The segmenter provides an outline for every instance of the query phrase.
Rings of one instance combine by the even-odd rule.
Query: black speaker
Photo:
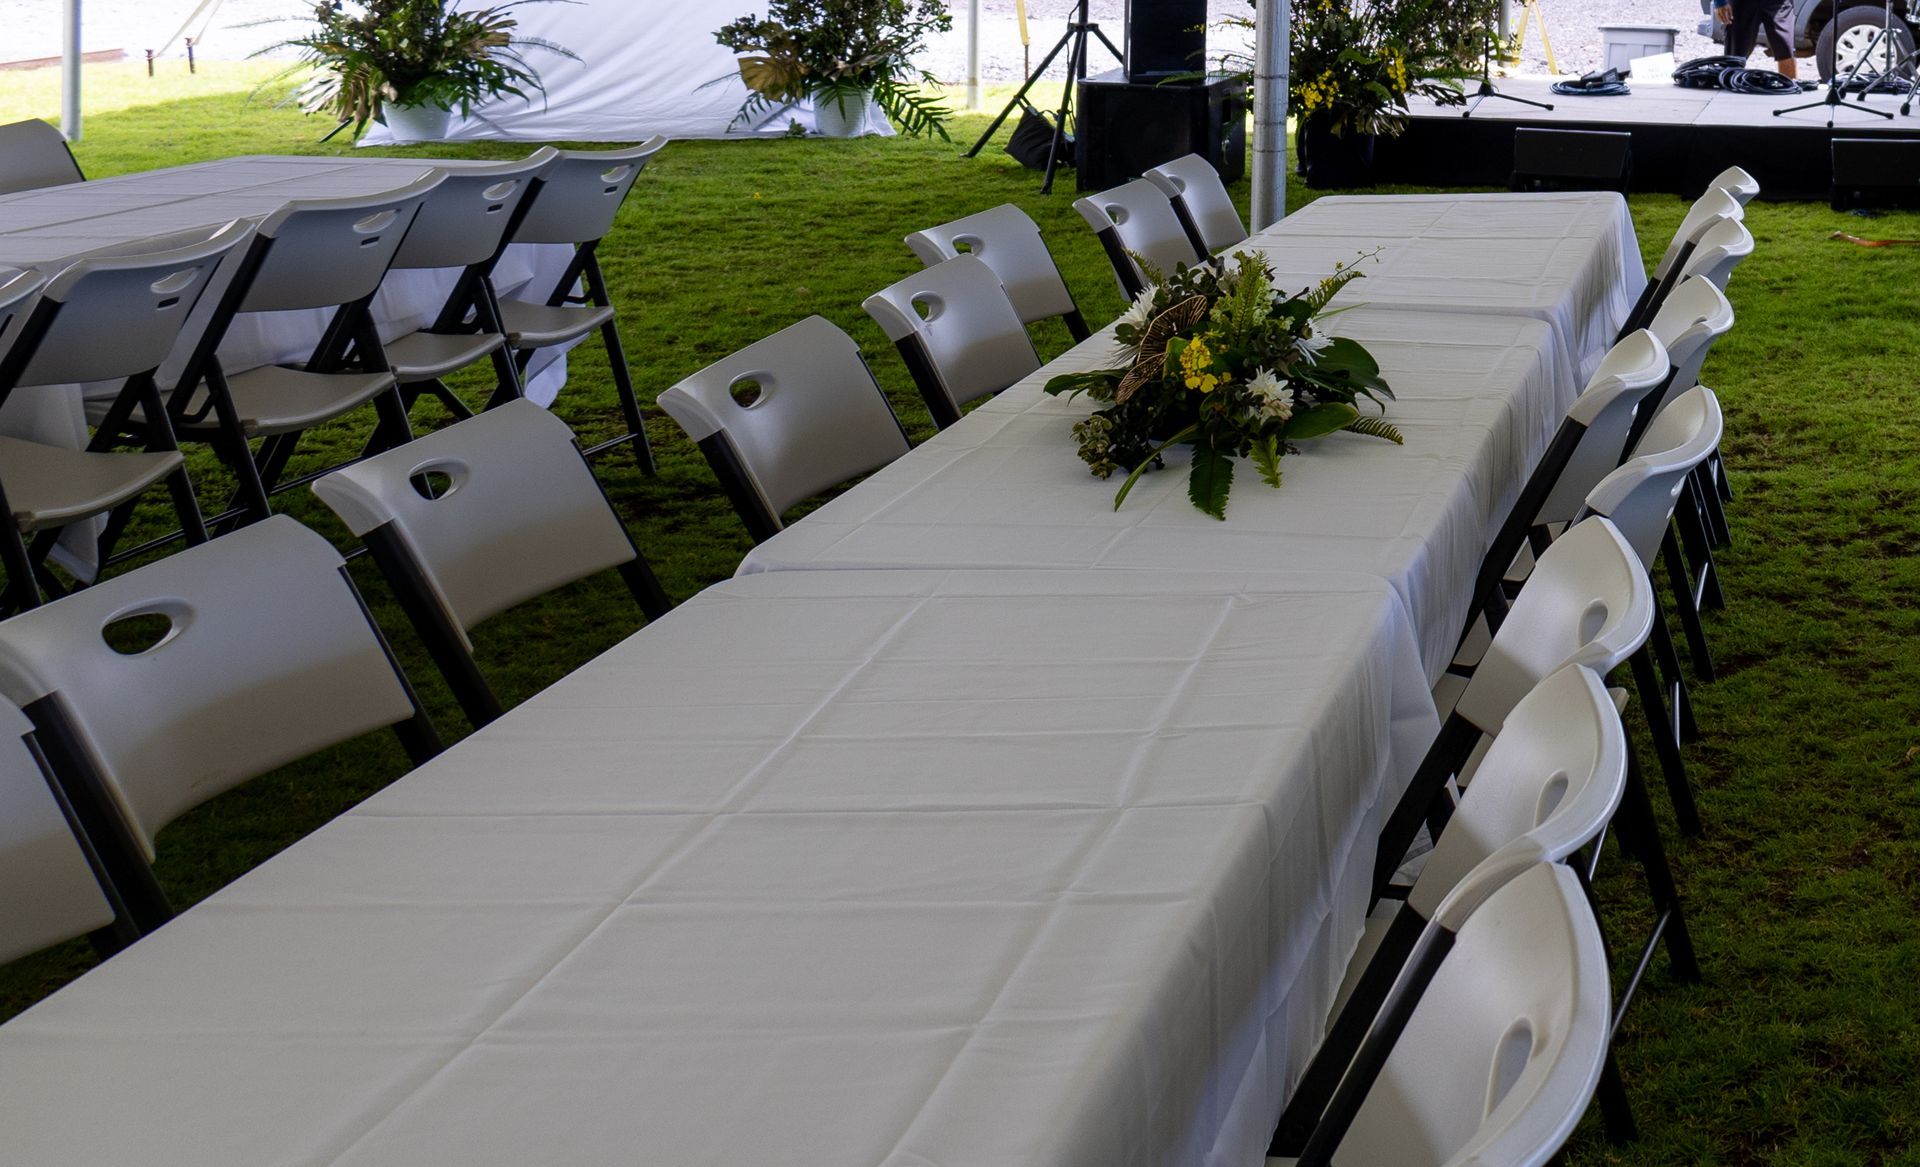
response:
[[[1244,85],[1225,79],[1203,84],[1152,85],[1130,83],[1118,70],[1083,80],[1079,85],[1075,151],[1079,190],[1100,190],[1139,176],[1152,167],[1194,152],[1206,158],[1228,183],[1239,179],[1245,172],[1247,103]]]
[[[1522,127],[1514,131],[1514,166],[1510,190],[1568,190],[1577,191],[1608,190],[1627,194],[1632,169],[1631,134],[1626,132],[1546,129]]]
[[[1920,206],[1920,140],[1908,138],[1876,138],[1832,138],[1832,180],[1830,202],[1834,211],[1865,206]]]
[[[1126,12],[1125,71],[1127,80],[1153,82],[1172,76],[1205,71],[1206,24],[1208,16],[1206,0],[1128,0]]]

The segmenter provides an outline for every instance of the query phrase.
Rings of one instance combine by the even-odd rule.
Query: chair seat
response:
[[[508,338],[495,333],[453,334],[436,333],[422,330],[410,333],[384,345],[389,364],[399,382],[405,384],[435,380],[472,364],[505,345]]]
[[[612,307],[582,306],[551,306],[507,299],[501,303],[502,322],[508,333],[509,344],[516,349],[540,348],[575,341],[612,320],[615,314]]]
[[[58,527],[107,511],[132,498],[180,468],[184,460],[180,452],[91,452],[74,450],[8,437],[0,437],[0,485],[4,487],[14,519],[24,533]]]
[[[250,437],[303,430],[356,409],[396,384],[393,373],[314,373],[278,366],[264,366],[229,376],[228,385],[241,425]],[[217,419],[210,413],[200,422],[176,426],[183,432],[203,432],[217,429]]]

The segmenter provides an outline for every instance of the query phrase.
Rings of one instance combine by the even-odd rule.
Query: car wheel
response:
[[[1885,25],[1884,8],[1861,5],[1845,9],[1821,30],[1816,41],[1816,62],[1823,80],[1846,74],[1872,45],[1871,58],[1859,68],[1862,76],[1878,75],[1891,71],[1910,79],[1914,76],[1913,54],[1915,42],[1911,29],[1896,14],[1891,38],[1874,39]]]

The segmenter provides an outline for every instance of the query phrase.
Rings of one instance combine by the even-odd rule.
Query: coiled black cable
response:
[[[1631,91],[1623,79],[1625,75],[1615,70],[1610,69],[1603,72],[1591,73],[1574,80],[1556,82],[1551,87],[1553,94],[1564,96],[1627,96]]]
[[[1675,85],[1686,88],[1715,89],[1743,95],[1777,95],[1801,92],[1798,81],[1773,71],[1747,68],[1745,58],[1727,55],[1694,58],[1678,66],[1672,74]]]

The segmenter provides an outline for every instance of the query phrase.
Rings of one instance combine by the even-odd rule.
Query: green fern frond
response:
[[[1398,444],[1404,444],[1404,436],[1398,428],[1382,418],[1374,416],[1363,416],[1356,419],[1345,427],[1346,431],[1379,438]]]

